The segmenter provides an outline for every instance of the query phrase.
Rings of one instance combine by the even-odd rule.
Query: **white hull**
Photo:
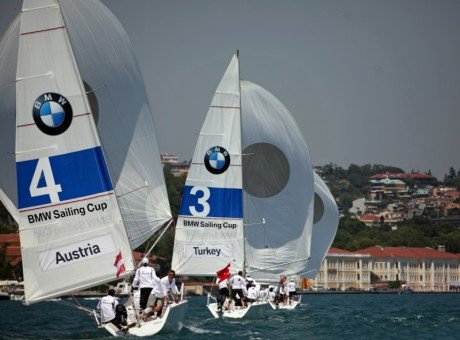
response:
[[[174,303],[168,306],[161,318],[145,322],[141,321],[139,326],[135,326],[128,329],[127,334],[138,336],[151,336],[161,332],[179,332],[183,326],[183,322],[189,302],[185,300],[178,303]],[[107,324],[102,326],[114,336],[121,336],[126,334],[111,324]],[[134,317],[132,308],[128,308],[128,320]]]
[[[264,301],[252,303],[249,307],[245,308],[239,307],[235,307],[229,310],[225,310],[220,314],[218,313],[217,308],[217,303],[209,303],[207,306],[210,311],[215,318],[220,318],[220,317],[232,319],[258,319],[264,317],[265,313],[269,310],[268,302]]]
[[[300,306],[302,296],[300,294],[300,296],[298,300],[292,300],[290,304],[279,303],[278,305],[274,304],[276,303],[271,301],[269,303],[272,308],[272,309],[276,310],[277,309],[287,310],[291,310],[295,309],[299,304]]]

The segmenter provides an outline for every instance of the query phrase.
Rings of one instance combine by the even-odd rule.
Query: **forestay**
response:
[[[77,63],[89,97],[91,107],[108,162],[110,174],[119,203],[132,249],[136,248],[147,240],[151,235],[172,218],[164,179],[158,144],[156,138],[152,114],[142,77],[128,37],[120,23],[108,9],[98,1],[92,0],[83,1],[66,1],[61,3],[70,39]]]
[[[315,188],[314,201],[311,205],[314,206],[314,214],[312,235],[311,248],[311,257],[306,266],[303,276],[312,279],[316,277],[322,262],[335,237],[337,231],[339,220],[339,214],[337,206],[333,197],[327,186],[321,178],[315,172],[314,177],[314,184]]]
[[[113,280],[116,276],[115,258],[121,251],[127,274],[134,269],[129,242],[125,231],[105,159],[83,83],[79,73],[59,4],[56,0],[25,0],[21,14],[16,83],[16,158],[20,239],[21,243],[24,274],[26,302],[32,303]]]
[[[256,279],[276,282],[281,274],[288,275],[301,273],[310,254],[312,218],[313,179],[313,172],[308,150],[296,123],[287,109],[271,94],[261,87],[248,81],[241,81],[242,109],[243,160],[245,240],[247,270]]]
[[[243,232],[242,188],[240,108],[239,69],[238,57],[234,55],[216,91],[199,136],[184,190],[182,202],[177,223],[172,265],[176,272],[182,274],[205,275],[215,275],[216,271],[224,267],[230,262],[232,270],[242,270],[244,257]]]

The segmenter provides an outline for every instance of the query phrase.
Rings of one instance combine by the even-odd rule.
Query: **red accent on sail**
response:
[[[117,256],[116,256],[114,265],[117,269],[116,275],[117,277],[118,278],[122,272],[123,273],[126,270],[125,267],[123,260],[122,254],[121,251],[120,251]]]

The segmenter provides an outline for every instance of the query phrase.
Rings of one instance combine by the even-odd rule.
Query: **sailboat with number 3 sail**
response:
[[[235,53],[214,94],[211,105],[199,135],[185,187],[177,224],[172,265],[178,274],[194,276],[211,276],[229,263],[232,273],[239,271],[250,273],[252,278],[261,282],[277,283],[281,275],[292,276],[303,272],[310,257],[311,239],[313,220],[313,172],[308,150],[297,125],[287,109],[270,93],[258,85],[240,79],[239,56]],[[208,307],[214,317],[237,318],[258,318],[268,309],[267,301],[258,301],[245,308],[231,308],[218,314],[217,304],[208,300]]]
[[[2,156],[0,175],[0,198],[18,223],[21,243],[25,290],[25,304],[32,304],[98,285],[131,275],[136,268],[131,252],[163,226],[171,222],[171,216],[152,116],[142,78],[128,38],[120,23],[106,7],[97,1],[24,0],[21,12],[12,23],[0,43],[0,118],[0,149]],[[151,322],[142,322],[127,332],[134,335],[151,335],[166,329],[180,330],[187,305],[186,300],[168,307],[162,318]],[[116,336],[116,331],[108,324],[103,326]]]

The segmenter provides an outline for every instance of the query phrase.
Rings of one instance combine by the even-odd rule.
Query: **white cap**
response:
[[[143,258],[141,262],[143,264],[148,264],[149,262],[150,261],[146,258]]]
[[[295,280],[292,278],[289,280],[292,282]]]

